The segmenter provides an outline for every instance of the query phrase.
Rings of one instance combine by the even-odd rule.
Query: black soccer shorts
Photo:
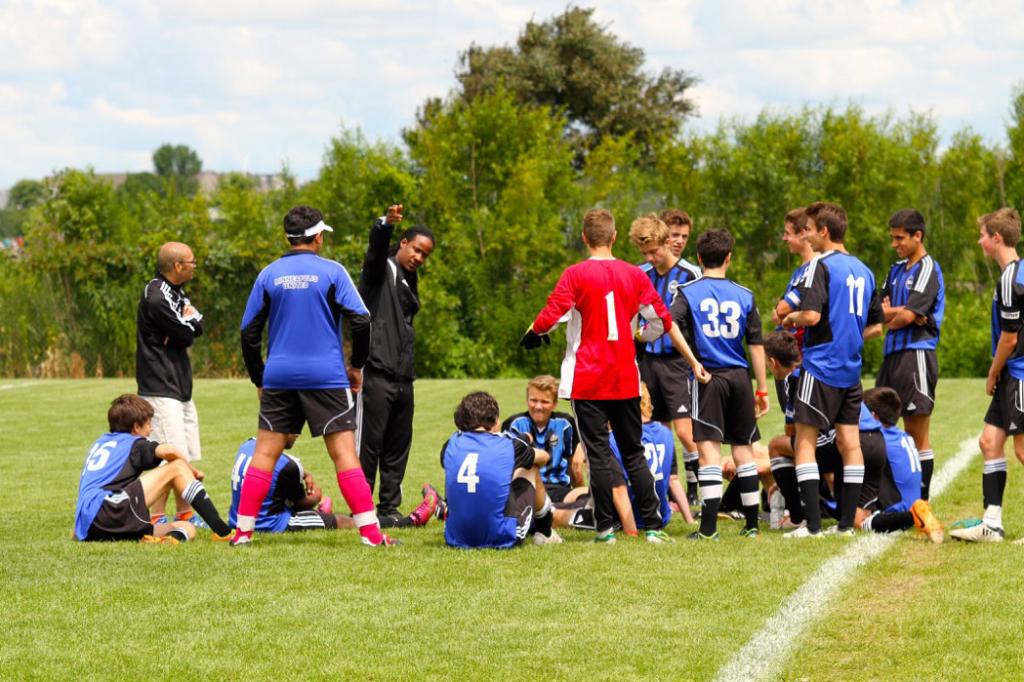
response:
[[[303,426],[308,423],[311,435],[315,437],[342,431],[356,431],[357,424],[356,404],[350,389],[323,389],[307,390],[263,389],[257,428],[277,433],[301,433]]]
[[[935,390],[938,379],[938,364],[936,352],[932,350],[905,350],[885,356],[876,380],[876,387],[889,387],[896,391],[900,398],[902,405],[901,412],[902,416],[926,416],[931,414],[934,407]]]
[[[646,383],[651,397],[653,409],[652,421],[670,422],[676,419],[689,418],[691,398],[689,383],[691,369],[686,361],[680,355],[660,356],[643,355],[640,361],[640,372],[642,380]]]
[[[694,441],[714,441],[736,445],[748,445],[760,439],[755,417],[754,396],[751,380],[747,368],[733,368],[713,369],[711,381],[707,384],[700,384],[695,378],[691,382],[691,415]]]
[[[796,390],[796,398],[794,402],[794,421],[799,424],[813,425],[821,431],[830,430],[835,424],[850,425],[858,425],[860,418],[860,409],[863,398],[863,391],[860,383],[848,388],[832,387],[820,381],[806,371],[801,373]]]
[[[88,531],[86,541],[97,541],[137,540],[153,533],[153,526],[150,522],[150,515],[145,500],[144,488],[141,480],[136,479],[119,492],[111,492],[104,500]]]
[[[513,477],[504,513],[505,517],[516,517],[516,544],[522,543],[529,531],[533,520],[534,504],[536,497],[535,487],[531,481],[523,476]]]
[[[286,531],[291,532],[309,530],[334,529],[338,528],[336,516],[317,510],[304,510],[294,513],[288,521]]]
[[[984,419],[984,423],[989,424],[1001,429],[1009,435],[1024,433],[1024,380],[1020,380],[1011,376],[1008,369],[1004,368],[997,383],[995,391]]]

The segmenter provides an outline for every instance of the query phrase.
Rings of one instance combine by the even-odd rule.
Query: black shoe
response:
[[[394,512],[386,514],[379,514],[378,517],[379,524],[382,529],[389,528],[394,528],[398,526],[404,517],[397,512]]]

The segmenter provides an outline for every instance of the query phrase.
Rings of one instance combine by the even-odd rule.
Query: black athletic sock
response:
[[[684,467],[687,483],[687,496],[691,499],[696,499],[699,485],[697,475],[699,467],[699,455],[696,453],[684,453]]]
[[[807,524],[807,529],[814,534],[821,531],[821,512],[818,487],[820,482],[817,463],[810,464],[799,465],[795,466],[803,514]]]
[[[843,467],[842,491],[840,501],[840,515],[839,526],[840,530],[853,529],[855,521],[857,508],[863,483],[864,471],[864,465],[849,465]]]
[[[870,517],[870,530],[877,533],[887,533],[905,530],[914,527],[913,515],[909,512],[884,512],[878,513]]]
[[[799,489],[792,459],[784,457],[772,458],[771,465],[773,476],[785,501],[786,508],[789,512],[791,523],[800,524],[804,519]]]
[[[537,512],[534,516],[533,532],[534,532],[543,536],[550,536],[552,531],[553,514],[549,505],[547,512],[542,516],[538,515],[542,512]]]
[[[737,510],[741,507],[741,490],[736,478],[734,477],[725,488],[720,500],[718,512],[731,512]]]
[[[201,481],[193,480],[186,488],[182,496],[183,498],[207,524],[214,533],[220,536],[228,535],[231,531],[230,527],[224,522],[206,491]]]
[[[930,492],[930,484],[934,469],[934,458],[933,451],[930,449],[919,452],[919,459],[921,467],[921,499],[928,500]]]
[[[738,488],[744,515],[746,529],[757,529],[760,497],[758,493],[759,483],[756,463],[750,462],[737,467],[736,476],[730,488],[734,486]]]
[[[700,533],[706,536],[710,536],[717,532],[717,516],[721,500],[722,490],[722,479],[721,466],[705,466],[698,469],[698,478],[703,505],[700,521]]]
[[[187,532],[183,529],[177,528],[173,528],[167,535],[181,542],[187,542],[189,539]]]
[[[983,503],[986,508],[993,505],[1001,508],[1007,479],[1007,462],[1005,458],[984,461],[983,471]]]

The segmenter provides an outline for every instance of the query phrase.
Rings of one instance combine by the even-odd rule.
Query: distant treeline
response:
[[[537,355],[520,351],[516,343],[564,267],[584,256],[579,236],[582,213],[591,205],[611,208],[619,224],[618,256],[635,262],[641,257],[628,241],[629,223],[639,214],[671,207],[687,210],[696,221],[687,256],[693,261],[696,236],[710,226],[729,228],[737,240],[732,276],[754,290],[764,319],[796,264],[779,239],[786,210],[820,199],[836,201],[849,213],[848,247],[882,277],[895,257],[889,246],[887,219],[905,206],[920,209],[928,220],[926,245],[944,269],[949,303],[938,352],[943,376],[980,376],[989,362],[988,317],[995,266],[984,261],[977,246],[976,216],[1004,205],[1024,205],[1024,92],[1015,93],[1005,143],[994,147],[968,129],[941,141],[934,120],[927,115],[869,116],[856,106],[764,113],[755,120],[725,120],[714,133],[682,132],[656,145],[635,143],[632,135],[606,136],[583,154],[566,135],[567,118],[545,106],[523,103],[502,87],[468,101],[454,98],[425,112],[402,146],[368,142],[358,131],[345,130],[329,143],[318,178],[300,187],[286,172],[280,189],[261,192],[242,176],[228,178],[210,195],[195,193],[172,178],[115,187],[86,170],[67,169],[46,180],[38,201],[21,216],[26,243],[22,257],[0,259],[0,375],[131,375],[134,370],[135,309],[143,285],[154,272],[157,247],[168,239],[189,242],[201,263],[188,293],[205,316],[205,333],[192,350],[196,373],[205,376],[242,375],[238,329],[247,293],[258,271],[287,248],[280,221],[290,206],[304,202],[322,209],[335,232],[327,237],[325,256],[339,260],[357,277],[370,223],[393,202],[404,202],[408,221],[433,227],[439,243],[421,278],[422,314],[418,317],[417,363],[420,376],[442,377],[523,375],[541,371],[556,372],[561,353],[559,342]],[[868,343],[866,371],[874,371],[880,362],[881,342]]]

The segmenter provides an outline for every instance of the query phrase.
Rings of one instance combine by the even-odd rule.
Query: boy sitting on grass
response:
[[[521,543],[532,528],[536,545],[558,543],[562,540],[552,529],[552,505],[538,470],[550,461],[548,453],[530,446],[520,439],[500,432],[499,409],[496,399],[486,392],[473,392],[464,397],[455,412],[454,419],[458,431],[450,437],[441,450],[441,461],[446,477],[447,516],[444,539],[448,545],[461,548],[509,548]]]
[[[179,498],[188,502],[213,531],[213,540],[228,540],[231,529],[221,518],[202,484],[203,473],[190,465],[187,456],[172,444],[160,444],[147,440],[154,411],[151,404],[134,394],[125,394],[114,399],[107,413],[109,432],[99,437],[88,452],[81,475],[73,536],[80,541],[106,541],[129,540],[174,544],[195,538],[195,526],[185,520],[153,525],[150,521],[149,506],[173,489]]]

